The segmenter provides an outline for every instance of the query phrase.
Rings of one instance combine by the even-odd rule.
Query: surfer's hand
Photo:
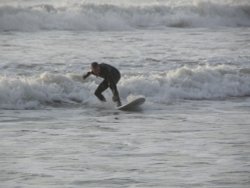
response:
[[[84,81],[89,75],[88,72],[86,75],[85,73],[82,77]]]
[[[83,80],[84,80],[93,73],[91,72],[89,72],[87,73],[82,76]]]

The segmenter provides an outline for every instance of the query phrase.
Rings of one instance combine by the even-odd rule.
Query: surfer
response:
[[[120,79],[121,76],[119,71],[114,67],[108,64],[103,63],[99,64],[97,62],[93,62],[91,65],[91,71],[90,71],[83,75],[83,79],[85,79],[91,75],[92,74],[100,77],[105,79],[101,82],[101,83],[97,88],[95,92],[95,94],[99,100],[105,102],[106,100],[102,93],[104,91],[109,87],[111,90],[113,94],[113,101],[117,103],[117,107],[121,106],[121,103],[118,90],[116,85]]]

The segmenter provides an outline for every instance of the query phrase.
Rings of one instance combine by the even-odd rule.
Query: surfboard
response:
[[[135,99],[126,104],[116,108],[119,110],[125,110],[123,111],[135,110],[141,105],[145,102],[146,99],[144,97],[140,97],[140,98]]]

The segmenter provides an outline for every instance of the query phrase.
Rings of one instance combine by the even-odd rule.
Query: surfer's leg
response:
[[[117,103],[117,106],[121,106],[122,104],[120,100],[119,93],[116,85],[120,79],[121,75],[120,77],[120,73],[118,74],[114,74],[113,77],[113,82],[114,83],[110,84],[110,88],[113,94],[113,101]]]
[[[119,95],[114,95],[113,97],[113,101],[116,102],[117,106],[118,107],[122,105],[122,104],[120,100]]]
[[[117,89],[117,88],[116,84],[119,80],[119,78],[116,82],[116,83],[110,84],[110,88],[113,94],[113,96],[112,100],[117,103],[117,106],[121,106],[122,105],[120,100],[119,93]]]
[[[102,94],[102,92],[108,88],[108,84],[107,81],[104,80],[98,87],[95,92],[95,94],[99,100],[103,101],[104,103],[106,100],[105,98]]]

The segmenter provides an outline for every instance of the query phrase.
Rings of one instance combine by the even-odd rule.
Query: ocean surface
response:
[[[250,2],[246,0],[215,0],[211,1],[167,0],[76,1],[22,0],[0,0],[0,188],[73,188],[110,187],[133,188],[137,187],[186,188],[248,188],[250,184]],[[102,104],[93,94],[102,79],[92,76],[82,81],[82,75],[90,70],[90,64],[94,61],[111,64],[121,71],[122,77],[118,84],[121,99],[123,104],[143,95],[147,101],[136,111],[120,111],[115,108],[110,89],[103,92],[108,102]]]

